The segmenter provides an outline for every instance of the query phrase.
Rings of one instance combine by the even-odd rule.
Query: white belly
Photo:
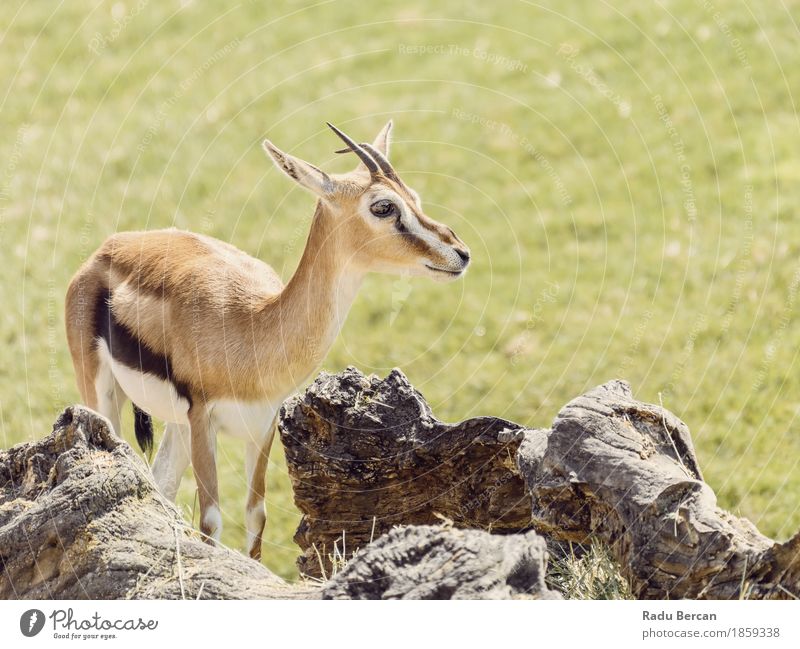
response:
[[[237,401],[230,399],[222,399],[210,403],[208,408],[212,430],[225,433],[238,438],[259,443],[265,439],[270,430],[271,425],[282,403],[282,399],[276,402],[266,401]]]
[[[116,381],[130,400],[138,407],[152,416],[166,422],[188,425],[189,402],[178,394],[173,384],[154,375],[140,372],[116,361],[111,355],[105,341],[99,340],[99,350],[102,361],[108,364]]]

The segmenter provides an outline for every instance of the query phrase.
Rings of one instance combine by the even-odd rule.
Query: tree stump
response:
[[[331,575],[333,565],[347,559],[353,550],[363,547],[396,525],[427,525],[450,519],[458,527],[483,529],[501,533],[523,530],[531,526],[531,500],[516,463],[520,426],[504,420],[487,416],[449,425],[436,419],[422,396],[413,388],[399,369],[391,372],[386,379],[368,378],[353,367],[338,375],[322,373],[303,394],[287,401],[281,410],[279,431],[286,453],[296,504],[304,514],[294,539],[303,552],[297,563],[302,573],[315,577]]]

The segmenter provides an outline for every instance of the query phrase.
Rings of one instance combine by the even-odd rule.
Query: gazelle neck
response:
[[[343,230],[327,206],[319,201],[314,215],[306,245],[296,271],[277,299],[265,309],[266,327],[263,334],[275,337],[272,341],[265,341],[266,347],[278,352],[277,357],[272,353],[263,361],[277,364],[288,371],[288,378],[295,388],[320,365],[340,330],[363,280],[364,272],[350,265]]]

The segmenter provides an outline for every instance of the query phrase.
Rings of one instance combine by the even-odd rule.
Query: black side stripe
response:
[[[95,335],[101,337],[106,343],[114,359],[132,369],[145,373],[151,374],[171,383],[175,388],[178,395],[187,400],[191,409],[192,402],[191,395],[188,384],[175,378],[169,358],[163,355],[156,354],[143,343],[126,327],[117,320],[110,305],[111,293],[110,289],[104,289],[99,294],[96,302],[94,323]]]

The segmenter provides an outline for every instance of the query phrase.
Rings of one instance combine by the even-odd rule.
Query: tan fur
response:
[[[67,337],[82,398],[89,407],[96,408],[101,400],[95,393],[95,379],[100,368],[94,330],[94,309],[101,290],[111,289],[113,314],[147,349],[169,358],[175,379],[189,386],[193,405],[188,415],[191,423],[191,458],[200,491],[201,517],[218,502],[213,442],[209,432],[206,405],[225,398],[243,402],[285,398],[299,387],[321,363],[365,274],[372,270],[437,274],[420,266],[420,259],[437,267],[453,267],[453,250],[467,252],[451,229],[428,218],[406,186],[386,178],[371,178],[363,166],[348,175],[330,178],[314,167],[277,150],[270,152],[285,172],[306,186],[336,187],[319,199],[306,246],[296,272],[285,287],[271,267],[228,244],[209,237],[173,229],[147,232],[123,232],[112,235],[76,273],[67,291],[66,310]],[[403,236],[392,223],[364,215],[363,201],[379,191],[391,191],[400,196],[416,228],[433,238]],[[257,450],[247,507],[255,507],[264,497],[263,477],[269,452],[269,444]],[[385,154],[388,149],[388,124],[374,143]],[[251,556],[260,556],[260,531],[251,552]],[[203,533],[213,534],[201,523]]]

